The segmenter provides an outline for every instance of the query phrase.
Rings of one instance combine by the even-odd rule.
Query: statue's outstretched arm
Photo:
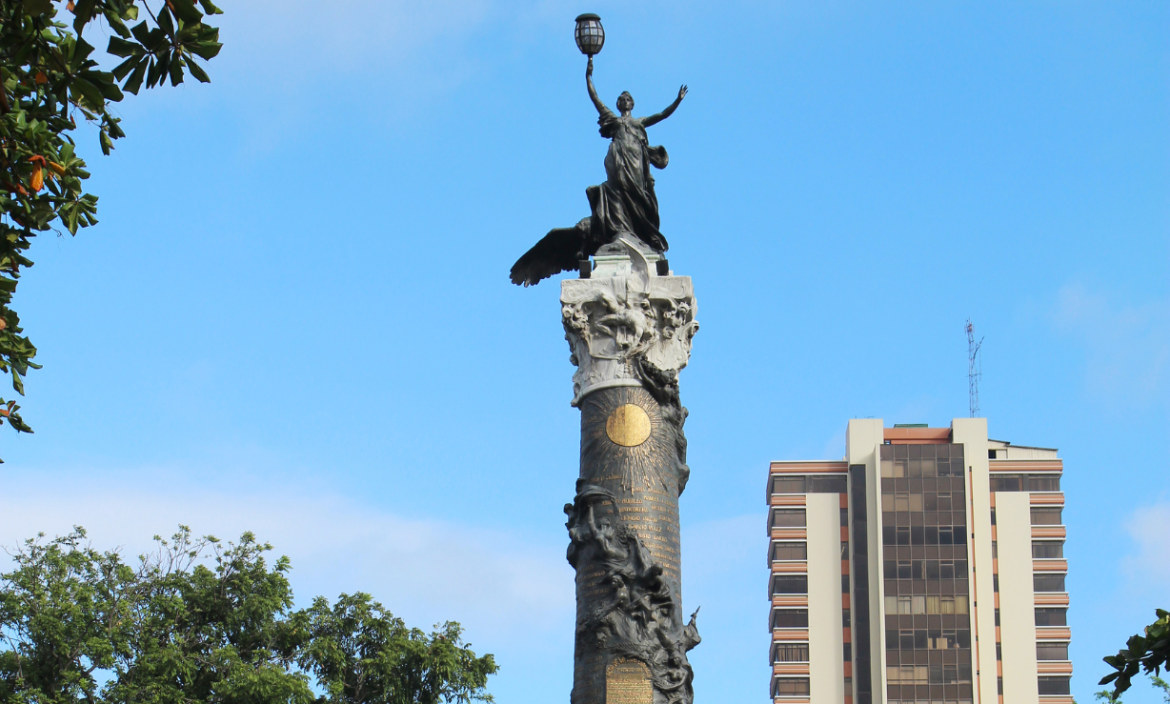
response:
[[[593,71],[593,65],[592,56],[590,56],[587,64],[586,77],[587,87],[589,95],[599,114],[603,116],[607,113],[611,112],[607,106],[600,99],[596,91],[591,78]]]
[[[679,88],[678,95],[674,102],[661,112],[640,119],[644,127],[648,127],[657,123],[671,116],[681,103],[688,91],[688,87],[684,85]]]

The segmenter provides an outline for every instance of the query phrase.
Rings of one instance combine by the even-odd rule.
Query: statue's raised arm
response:
[[[593,60],[591,55],[587,62],[586,77],[587,89],[591,100],[601,116],[613,115],[612,111],[602,102],[597,93],[591,78],[593,71]]]
[[[688,91],[688,87],[684,84],[680,88],[676,99],[666,108],[662,112],[652,115],[646,117],[640,118],[643,126],[648,127],[656,124],[672,115],[685,97]]]

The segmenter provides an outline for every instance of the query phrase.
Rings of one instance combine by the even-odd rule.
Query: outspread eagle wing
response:
[[[518,259],[511,269],[511,280],[515,285],[531,286],[546,278],[561,272],[575,270],[578,266],[578,257],[584,244],[585,234],[580,224],[574,227],[553,229],[526,253]],[[588,218],[582,222],[588,223]]]

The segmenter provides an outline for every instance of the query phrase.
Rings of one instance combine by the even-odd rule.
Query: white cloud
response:
[[[387,60],[401,60],[424,49],[432,49],[464,36],[487,19],[490,7],[488,0],[429,0],[425,2],[409,2],[405,0],[332,0],[324,13],[321,5],[310,0],[249,0],[245,3],[224,4],[225,14],[218,18],[225,30],[225,52],[234,52],[251,59],[324,71],[360,71],[378,67],[391,68]],[[232,34],[239,38],[229,43]]]
[[[1079,338],[1086,351],[1086,382],[1090,390],[1115,403],[1128,404],[1143,404],[1164,397],[1170,376],[1170,301],[1156,300],[1140,305],[1117,305],[1104,295],[1089,291],[1079,283],[1060,289],[1055,317],[1057,325],[1066,332]]]
[[[483,529],[472,520],[464,524],[400,518],[337,496],[304,494],[291,490],[201,490],[188,487],[163,491],[149,489],[155,482],[144,474],[112,481],[24,481],[8,477],[0,501],[0,545],[11,547],[42,531],[51,536],[67,533],[74,524],[85,526],[96,549],[121,548],[131,558],[150,548],[152,534],[171,535],[179,523],[189,524],[194,532],[232,540],[247,529],[274,546],[275,555],[288,555],[294,568],[291,577],[299,603],[319,594],[334,598],[341,592],[367,591],[412,625],[425,628],[441,620],[459,620],[477,641],[489,632],[494,643],[547,637],[572,626],[574,593],[572,569],[565,563],[562,536],[541,536],[541,542],[515,533]]]
[[[1164,585],[1170,578],[1170,542],[1166,541],[1170,533],[1170,503],[1162,503],[1137,509],[1125,523],[1125,529],[1137,545],[1137,554],[1124,558],[1123,567],[1133,581],[1151,585]]]

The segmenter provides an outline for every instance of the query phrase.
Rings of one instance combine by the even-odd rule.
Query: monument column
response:
[[[561,300],[563,323],[576,371],[572,404],[581,410],[581,456],[576,498],[565,507],[570,538],[567,560],[575,567],[577,604],[573,704],[691,704],[693,675],[686,653],[700,641],[693,617],[683,623],[678,500],[689,478],[683,425],[688,411],[680,405],[677,375],[689,360],[692,338],[698,329],[691,278],[657,274],[660,255],[627,238],[599,249],[590,278],[562,280]]]

